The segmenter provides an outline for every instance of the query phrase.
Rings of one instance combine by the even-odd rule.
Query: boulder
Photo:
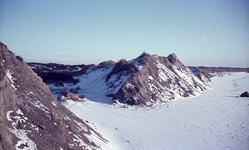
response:
[[[248,91],[247,91],[243,93],[239,96],[242,97],[249,97],[249,95]]]

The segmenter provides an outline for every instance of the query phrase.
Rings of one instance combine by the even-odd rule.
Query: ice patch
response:
[[[168,79],[166,75],[164,74],[162,70],[159,70],[159,77],[165,81],[165,83]]]
[[[32,102],[29,100],[28,101],[36,107],[43,111],[50,110],[46,107],[46,106],[41,103],[40,101]],[[47,110],[45,110],[45,109],[46,109]]]
[[[12,121],[11,117],[10,116],[11,113],[13,113],[13,110],[11,110],[6,113],[6,117],[8,121]]]
[[[28,93],[34,95],[34,94],[31,90],[31,92]]]
[[[56,107],[57,106],[56,103],[52,101],[51,103]]]
[[[27,122],[25,121],[29,119],[28,118],[23,116],[11,116],[11,112],[12,113],[14,112],[11,110],[6,113],[6,117],[11,123],[13,127],[8,129],[19,139],[15,145],[16,150],[35,150],[37,149],[36,144],[26,135],[32,131],[21,129],[18,130],[16,127],[17,127],[19,123]],[[24,115],[23,114],[19,108],[16,112],[17,114],[22,115]],[[19,148],[21,145],[25,145],[24,148],[21,149]],[[21,118],[23,117],[24,119]]]
[[[14,127],[14,129],[9,129],[16,137],[20,139],[15,145],[16,150],[37,150],[37,147],[35,143],[27,136],[28,132],[32,132],[30,131],[21,129],[19,130]],[[25,147],[21,149],[22,148],[17,148],[22,145],[22,144],[26,146]]]
[[[67,120],[72,120],[67,116],[65,116],[64,119]]]
[[[133,97],[133,98],[137,103],[138,98],[139,97]]]
[[[15,112],[18,114],[23,115],[22,111],[19,109]]]
[[[153,80],[155,79],[151,76],[147,77],[152,80]]]
[[[6,74],[10,81],[11,81],[11,85],[15,91],[16,90],[17,90],[15,86],[14,85],[14,81],[12,81],[17,79],[15,78],[13,78],[12,75],[13,73],[7,69]]]
[[[127,83],[126,87],[129,88],[134,88],[135,86],[130,83]]]

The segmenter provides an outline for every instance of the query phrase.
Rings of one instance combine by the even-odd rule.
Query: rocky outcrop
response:
[[[249,97],[249,95],[248,91],[247,91],[243,93],[239,96],[242,97]]]
[[[63,86],[56,86],[56,84],[49,83],[48,85],[55,97],[60,97],[65,88],[76,94],[83,94],[90,100],[107,103],[110,102],[104,102],[105,97],[110,97],[114,103],[121,102],[130,105],[150,106],[158,103],[167,102],[178,98],[194,96],[198,95],[208,87],[204,84],[207,81],[206,76],[197,77],[190,69],[182,64],[175,54],[171,54],[167,57],[163,57],[149,54],[144,52],[143,54],[133,60],[127,61],[123,59],[116,63],[110,61],[101,63],[96,66],[94,65],[82,71],[74,72],[73,79],[80,81],[75,84],[71,84],[64,82]]]
[[[102,136],[93,129],[87,125],[84,121],[77,117],[55,99],[48,87],[42,81],[41,77],[37,76],[27,64],[23,60],[20,56],[16,56],[10,51],[7,48],[4,44],[0,43],[0,119],[0,149],[6,150],[23,149],[96,149],[100,149],[97,142],[108,142]],[[93,135],[95,140],[93,142],[92,140]],[[95,137],[99,139],[97,141]]]
[[[141,59],[145,60],[145,64],[141,67],[139,71],[132,74],[132,75],[119,90],[116,94],[113,95],[113,100],[117,99],[119,102],[126,103],[130,105],[145,105],[149,106],[158,103],[165,102],[182,97],[196,96],[202,91],[206,90],[206,86],[204,82],[200,81],[192,72],[179,61],[175,54],[171,54],[167,57],[162,57],[155,55],[143,54],[141,58],[141,56],[135,61],[141,61]]]
[[[70,92],[67,88],[64,92],[60,92],[62,93],[58,98],[59,102],[64,102],[69,99],[74,101],[77,102],[81,102],[82,101],[79,96],[78,94],[74,94],[70,93]],[[81,96],[82,99],[84,96]]]

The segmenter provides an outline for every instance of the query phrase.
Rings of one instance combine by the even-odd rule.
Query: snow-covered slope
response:
[[[236,149],[247,150],[249,146],[249,98],[237,98],[241,93],[249,89],[249,73],[233,73],[231,74],[226,74],[221,77],[215,77],[211,78],[212,82],[207,85],[212,88],[207,90],[201,95],[197,97],[186,98],[177,100],[170,103],[148,107],[128,106],[123,104],[117,105],[112,105],[95,102],[89,100],[79,103],[72,101],[67,101],[64,105],[78,116],[88,122],[88,124],[95,128],[108,139],[111,143],[101,146],[107,150],[149,150],[153,149],[160,150],[184,150],[188,149],[195,150],[225,150],[229,149],[234,150]]]
[[[48,84],[48,86],[56,97],[60,100],[62,94],[65,89],[69,90],[73,93],[78,94],[81,98],[85,97],[93,101],[105,103],[110,103],[114,102],[119,103],[123,103],[131,105],[145,105],[149,106],[163,102],[166,102],[183,97],[197,96],[203,91],[207,89],[206,84],[201,80],[188,68],[183,65],[174,54],[171,54],[167,57],[162,57],[155,55],[151,55],[144,53],[137,58],[127,62],[126,60],[121,60],[117,63],[103,63],[99,65],[90,67],[85,70],[75,71],[70,74],[74,74],[74,79],[80,81],[76,84],[70,83],[64,83],[60,86],[53,84]]]

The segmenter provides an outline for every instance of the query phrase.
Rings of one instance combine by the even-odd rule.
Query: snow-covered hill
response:
[[[207,89],[207,87],[204,81],[208,80],[203,76],[197,77],[189,68],[184,66],[174,54],[171,54],[167,57],[162,57],[155,55],[151,55],[144,53],[137,58],[130,61],[122,60],[116,63],[112,62],[104,62],[96,66],[91,66],[78,71],[68,72],[67,74],[73,75],[74,80],[79,81],[76,83],[71,83],[63,82],[58,85],[57,82],[52,83],[48,83],[48,86],[56,97],[60,100],[65,100],[66,95],[64,91],[67,90],[74,94],[78,94],[81,99],[86,98],[96,102],[109,103],[124,103],[129,105],[152,106],[152,105],[184,97],[189,97],[196,96]]]
[[[105,104],[87,100],[83,102],[65,101],[64,105],[78,116],[85,120],[93,128],[95,128],[108,139],[111,143],[100,145],[107,150],[149,150],[153,149],[162,150],[184,150],[188,149],[195,150],[234,150],[236,149],[247,150],[249,146],[249,98],[238,98],[241,93],[249,89],[249,73],[235,73],[225,74],[221,77],[214,77],[210,79],[213,81],[207,84],[212,89],[207,90],[197,97],[185,98],[180,98],[179,100],[155,106],[150,107],[128,106],[124,104],[116,105]]]

